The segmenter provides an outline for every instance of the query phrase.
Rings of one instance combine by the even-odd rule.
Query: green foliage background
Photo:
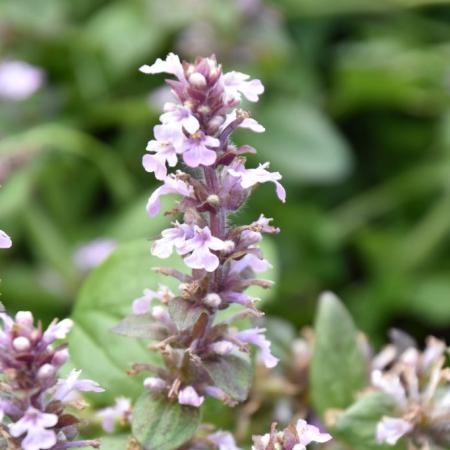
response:
[[[286,205],[278,204],[270,186],[260,188],[236,220],[244,223],[263,213],[275,218],[283,233],[275,238],[279,282],[263,306],[268,313],[288,319],[296,326],[311,322],[319,293],[326,289],[336,291],[346,302],[358,326],[381,343],[389,326],[400,326],[420,338],[429,333],[450,338],[450,6],[444,0],[285,0],[260,2],[249,0],[4,0],[0,2],[0,59],[21,59],[45,69],[47,76],[44,88],[25,103],[0,102],[0,166],[14,158],[17,167],[0,182],[0,227],[13,236],[15,247],[0,254],[2,300],[11,310],[31,309],[45,321],[69,314],[84,277],[73,264],[73,252],[80,244],[100,236],[113,238],[120,243],[157,236],[165,221],[161,218],[151,220],[145,215],[145,200],[156,184],[139,163],[159,114],[155,91],[161,86],[164,78],[143,76],[136,68],[174,50],[186,59],[215,52],[226,70],[238,69],[262,80],[266,86],[265,98],[251,112],[268,130],[262,137],[241,130],[237,140],[255,145],[260,152],[254,162],[270,160],[272,169],[282,171],[289,196]],[[149,270],[148,287],[155,287],[156,280]],[[123,298],[124,312],[133,298]]]

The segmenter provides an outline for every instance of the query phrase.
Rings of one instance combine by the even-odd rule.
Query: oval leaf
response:
[[[391,399],[383,393],[375,392],[366,395],[360,399],[343,413],[339,415],[334,429],[332,434],[354,448],[360,450],[370,450],[374,449],[385,450],[389,449],[398,450],[402,450],[406,447],[400,442],[395,446],[381,445],[376,442],[376,425],[383,416],[392,413],[393,405]]]
[[[148,342],[130,339],[115,334],[110,330],[130,313],[132,300],[141,296],[144,288],[156,288],[161,281],[172,289],[178,284],[169,278],[154,273],[151,269],[160,263],[159,259],[151,256],[148,241],[142,239],[121,246],[100,266],[91,273],[80,292],[72,316],[75,326],[69,337],[70,352],[74,366],[83,370],[84,375],[101,383],[107,391],[102,395],[92,396],[91,401],[95,403],[114,403],[114,398],[124,394],[135,399],[142,391],[142,377],[129,377],[126,372],[133,363],[140,362],[157,363],[159,356],[146,348]],[[169,264],[175,265],[174,261],[169,260]]]
[[[240,402],[246,400],[250,388],[252,371],[249,355],[241,352],[235,352],[216,359],[205,361],[203,365],[216,386],[223,390],[229,396],[233,399]]]
[[[324,293],[320,300],[319,309],[315,327],[316,338],[311,370],[312,399],[315,407],[322,416],[327,409],[343,409],[351,405],[356,398],[356,394],[368,384],[368,377],[365,358],[358,343],[358,332],[351,317],[343,305],[333,293]]]
[[[171,450],[179,447],[192,438],[198,427],[200,420],[200,414],[199,409],[178,404],[163,397],[156,397],[146,393],[139,398],[134,407],[133,413],[132,430],[133,434],[136,438],[146,450]]]

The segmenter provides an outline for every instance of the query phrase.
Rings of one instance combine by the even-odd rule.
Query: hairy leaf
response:
[[[179,447],[190,439],[196,431],[200,421],[200,409],[187,406],[183,406],[175,402],[163,397],[156,397],[146,393],[141,396],[137,401],[134,407],[133,414],[132,431],[145,450],[171,450]]]
[[[339,415],[333,432],[334,435],[352,447],[359,450],[386,449],[402,450],[406,447],[401,443],[397,444],[396,447],[378,444],[375,437],[376,425],[383,416],[391,414],[393,406],[391,399],[384,394],[378,392],[374,392],[364,396],[349,408],[341,415]]]
[[[162,324],[155,322],[155,320],[151,314],[143,314],[137,315],[133,314],[128,316],[112,328],[112,331],[117,334],[132,337],[142,338],[154,340],[161,340],[167,337],[166,329]]]
[[[155,287],[162,281],[173,289],[175,284],[170,279],[154,273],[151,269],[160,262],[150,255],[148,241],[142,239],[121,246],[100,266],[91,273],[79,294],[72,316],[75,322],[75,326],[69,337],[70,352],[74,366],[82,369],[85,376],[100,382],[106,390],[105,394],[92,396],[91,401],[95,403],[102,402],[113,403],[114,398],[125,394],[134,399],[142,392],[142,378],[128,376],[126,372],[132,363],[141,362],[155,363],[159,360],[157,354],[147,349],[148,341],[135,340],[116,335],[110,330],[122,319],[130,313],[132,300],[141,296],[144,289]],[[176,263],[171,259],[170,264]]]
[[[343,409],[352,404],[358,392],[367,385],[368,377],[365,359],[358,343],[358,332],[349,314],[337,297],[330,293],[324,293],[321,298],[315,328],[316,336],[314,353],[311,370],[312,397],[314,405],[320,414],[324,414],[327,409]]]
[[[187,301],[180,298],[174,298],[169,304],[169,312],[172,319],[176,325],[179,330],[184,330],[192,327],[197,321],[202,313],[207,311],[206,309],[200,306]]]
[[[228,395],[235,400],[240,402],[246,400],[250,388],[252,371],[249,355],[241,352],[237,352],[204,362],[204,365],[215,385],[224,391]]]

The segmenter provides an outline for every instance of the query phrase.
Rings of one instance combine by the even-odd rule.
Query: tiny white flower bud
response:
[[[167,385],[166,381],[160,378],[156,377],[147,377],[144,381],[144,387],[149,390],[153,392],[160,392],[164,390],[167,386]]]
[[[19,352],[23,352],[29,350],[31,346],[29,339],[25,337],[21,336],[14,339],[12,344],[14,349]]]
[[[55,375],[56,371],[56,369],[53,365],[49,364],[45,364],[38,370],[37,377],[42,380],[47,379]]]
[[[170,318],[166,308],[158,305],[153,307],[151,313],[153,318],[160,321],[164,323],[165,322],[170,321]]]
[[[17,323],[25,327],[31,327],[33,324],[33,316],[31,312],[27,311],[18,311],[15,317],[16,324]]]
[[[202,74],[198,72],[193,72],[189,77],[189,83],[198,88],[202,88],[206,86],[207,83],[205,78]]]
[[[217,115],[216,115],[208,122],[208,126],[213,129],[217,129],[224,123],[225,119],[223,116]]]
[[[235,248],[235,245],[233,241],[229,240],[225,241],[224,242],[224,247],[223,251],[224,253],[228,253],[232,252]]]
[[[220,200],[219,196],[215,194],[212,194],[208,196],[206,201],[207,201],[208,204],[212,206],[219,206],[220,202]]]
[[[221,302],[221,299],[219,295],[215,293],[210,293],[208,294],[207,294],[203,301],[208,306],[212,308],[216,308],[220,306]]]
[[[220,355],[226,355],[232,352],[235,347],[232,343],[228,341],[223,340],[214,343],[210,345],[211,352],[212,351]]]
[[[210,111],[210,107],[206,105],[202,105],[198,107],[197,111],[202,114],[208,114]]]

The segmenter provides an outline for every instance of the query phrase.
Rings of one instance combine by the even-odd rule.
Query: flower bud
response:
[[[69,359],[69,352],[67,348],[63,348],[63,349],[56,351],[52,359],[52,364],[58,367],[59,367],[65,364]]]
[[[216,308],[219,307],[222,301],[220,296],[218,294],[214,293],[210,293],[208,294],[207,294],[203,301],[208,306],[212,308]]]
[[[205,105],[202,105],[198,107],[197,111],[201,114],[209,114],[211,110],[209,106]]]
[[[210,205],[216,207],[220,205],[220,200],[219,196],[215,194],[212,194],[208,196],[206,202]]]
[[[225,246],[223,250],[224,253],[231,253],[235,248],[235,244],[234,242],[230,240],[225,240],[227,241],[224,241]]]
[[[44,364],[38,371],[37,376],[39,379],[44,380],[50,378],[54,376],[56,372],[56,368],[53,365],[49,364]]]
[[[144,381],[144,387],[149,390],[156,393],[161,392],[165,389],[166,389],[167,385],[166,381],[160,378],[156,377],[147,377]]]
[[[25,337],[21,336],[14,339],[12,344],[14,349],[19,352],[24,352],[29,350],[31,346],[29,339]]]
[[[208,123],[209,128],[215,130],[217,129],[224,123],[225,119],[223,116],[217,115],[213,117]]]
[[[189,77],[189,80],[190,84],[197,88],[201,88],[205,87],[207,83],[205,78],[201,73],[197,72],[193,72]]]
[[[235,345],[228,341],[224,340],[220,341],[218,341],[210,345],[210,350],[215,353],[219,355],[226,355],[232,352],[235,347]]]
[[[16,323],[23,326],[28,328],[33,326],[33,316],[31,312],[27,311],[18,311],[15,317]]]

